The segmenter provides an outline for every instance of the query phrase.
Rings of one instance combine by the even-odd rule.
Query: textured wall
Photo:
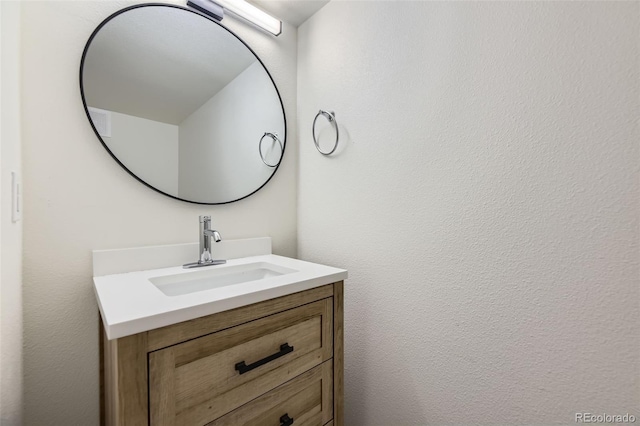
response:
[[[348,425],[501,424],[573,424],[575,411],[640,414],[639,324],[638,137],[640,3],[634,2],[331,2],[300,27],[298,35],[298,125],[300,137],[299,257],[349,269],[350,277],[345,286],[346,415]],[[335,109],[346,143],[340,154],[326,159],[317,153],[310,138],[312,119],[319,108]]]
[[[0,280],[0,425],[5,426],[17,426],[21,424],[23,383],[22,354],[23,339],[22,278],[22,222],[13,223],[11,216],[11,171],[21,172],[20,130],[20,6],[18,2],[2,1],[0,5],[1,25],[1,58],[1,78],[0,82],[1,112],[0,156],[1,160],[0,193],[2,210],[0,214],[0,267],[1,271]]]
[[[23,65],[23,145],[25,218],[24,223],[25,425],[86,426],[98,424],[98,313],[91,282],[91,250],[197,241],[198,214],[211,213],[215,226],[226,239],[271,235],[275,253],[296,255],[296,194],[297,156],[295,143],[289,143],[282,166],[268,185],[252,197],[234,204],[219,206],[199,206],[173,200],[156,193],[136,181],[114,162],[95,137],[83,111],[78,82],[78,70],[83,47],[92,30],[109,14],[126,5],[121,2],[23,2],[22,39]],[[287,25],[279,38],[272,37],[228,17],[225,22],[251,45],[269,68],[282,94],[289,124],[288,134],[295,134],[296,86],[296,31]]]

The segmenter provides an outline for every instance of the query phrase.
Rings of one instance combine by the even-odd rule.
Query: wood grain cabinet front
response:
[[[332,317],[333,306],[330,299],[326,299],[270,316],[158,351],[149,354],[150,400],[151,423],[155,425],[201,425],[212,421],[331,358],[333,342]]]
[[[103,340],[103,376],[104,396],[102,408],[102,425],[200,426],[209,425],[322,426],[328,424],[342,426],[343,362],[343,283],[339,282],[302,292],[115,340]]]
[[[212,422],[207,426],[292,426],[322,426],[331,420],[333,409],[333,390],[332,386],[333,364],[331,359],[324,363],[287,382],[232,412]]]

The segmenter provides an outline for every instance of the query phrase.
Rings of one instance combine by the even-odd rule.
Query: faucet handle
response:
[[[211,216],[207,215],[200,215],[199,217],[199,221],[200,223],[204,223],[211,222]]]

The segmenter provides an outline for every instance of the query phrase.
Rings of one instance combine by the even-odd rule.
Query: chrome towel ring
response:
[[[282,158],[283,148],[282,141],[278,138],[277,133],[265,132],[261,139],[260,138],[259,147],[259,152],[262,162],[267,166],[272,168],[278,166]],[[265,159],[262,150],[262,143],[265,137],[269,136],[272,140],[272,143],[278,142],[280,146],[281,153],[280,160],[275,164],[269,164]]]
[[[333,111],[329,111],[319,110],[314,119],[312,127],[312,132],[314,143],[318,151],[322,154],[326,156],[331,155],[336,149],[338,145],[339,139],[339,132],[337,122],[335,118],[335,114]],[[315,128],[317,119],[320,115],[324,116],[333,126],[335,130],[336,134],[335,143],[332,149],[327,152],[323,152],[320,147],[316,135]]]

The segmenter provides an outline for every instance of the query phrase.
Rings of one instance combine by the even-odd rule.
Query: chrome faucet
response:
[[[189,263],[182,266],[186,269],[222,264],[226,263],[226,260],[216,260],[212,259],[211,250],[211,241],[212,237],[216,243],[221,241],[221,237],[218,231],[210,229],[211,221],[211,216],[199,216],[199,259],[197,262]]]

